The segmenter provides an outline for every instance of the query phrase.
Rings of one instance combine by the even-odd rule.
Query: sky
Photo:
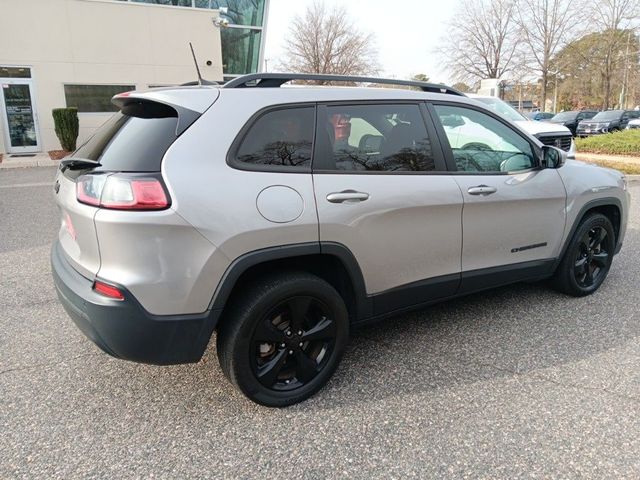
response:
[[[430,0],[324,0],[326,6],[343,5],[358,28],[362,31],[375,33],[381,76],[400,78],[408,78],[418,73],[425,73],[432,82],[451,83],[448,73],[441,66],[441,61],[434,51],[446,31],[446,24],[456,8],[456,0],[443,1]],[[306,8],[314,0],[271,0],[268,17],[265,47],[265,57],[269,71],[273,71],[283,54],[283,46],[289,31],[289,25],[295,16],[303,14]]]

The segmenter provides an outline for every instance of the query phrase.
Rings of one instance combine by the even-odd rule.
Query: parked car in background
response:
[[[469,97],[479,101],[507,119],[515,123],[524,130],[537,138],[544,144],[558,147],[567,152],[569,159],[575,158],[575,145],[572,138],[573,135],[569,129],[561,125],[550,124],[546,122],[542,122],[531,120],[526,117],[510,105],[502,100],[496,97],[473,94],[468,94]]]
[[[577,136],[582,137],[618,131],[626,128],[630,120],[636,119],[640,118],[640,111],[632,110],[609,110],[600,112],[591,119],[579,122],[576,132]]]
[[[638,119],[630,120],[626,128],[627,129],[640,129],[640,118]]]
[[[537,111],[539,112],[529,112],[524,114],[524,116],[530,120],[535,121],[545,121],[553,117],[554,115],[553,113],[547,112],[543,112]]]
[[[572,110],[558,113],[547,121],[551,123],[559,124],[563,125],[569,129],[574,137],[576,135],[577,126],[579,122],[583,120],[587,120],[592,118],[599,112],[596,110]]]

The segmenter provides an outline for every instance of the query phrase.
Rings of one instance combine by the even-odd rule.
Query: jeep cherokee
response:
[[[566,159],[566,152],[543,143],[485,105],[445,86],[399,80],[292,74],[252,74],[218,86],[175,87],[119,94],[113,100],[120,110],[70,157],[61,162],[55,181],[55,196],[61,212],[61,227],[51,255],[53,275],[60,301],[79,329],[110,356],[153,364],[198,362],[216,330],[217,352],[223,373],[251,400],[267,406],[285,406],[307,399],[326,383],[339,363],[353,326],[447,299],[514,282],[550,279],[557,290],[576,297],[592,293],[602,284],[625,236],[629,198],[625,180],[619,172]],[[292,80],[408,85],[412,90],[389,88],[285,87]]]

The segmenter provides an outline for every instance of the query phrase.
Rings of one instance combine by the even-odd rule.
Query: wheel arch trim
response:
[[[292,259],[299,257],[323,255],[336,257],[343,265],[349,277],[354,292],[356,305],[356,319],[367,317],[371,315],[371,303],[367,297],[364,279],[358,263],[353,254],[345,245],[335,242],[308,242],[271,247],[248,252],[236,258],[227,268],[220,280],[210,303],[210,310],[220,310],[224,308],[240,277],[251,268],[265,263],[277,260]]]
[[[565,239],[560,252],[555,262],[554,269],[555,270],[561,261],[579,225],[588,211],[598,207],[608,207],[612,206],[616,207],[622,216],[623,211],[622,202],[617,197],[603,197],[586,202],[580,209],[574,220],[572,225]],[[616,242],[615,253],[617,253],[621,247],[620,242],[620,238],[616,238]]]

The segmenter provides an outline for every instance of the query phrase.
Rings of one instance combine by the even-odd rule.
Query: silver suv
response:
[[[218,358],[225,375],[251,400],[267,406],[287,406],[311,396],[327,382],[341,359],[351,329],[357,325],[455,297],[514,282],[549,279],[558,290],[575,297],[590,294],[600,287],[624,239],[630,198],[621,173],[566,159],[566,152],[547,145],[481,103],[445,86],[395,80],[287,74],[257,74],[237,78],[222,86],[178,87],[120,94],[112,100],[121,109],[59,168],[54,187],[63,222],[52,252],[53,274],[60,300],[78,327],[105,352],[122,359],[157,364],[198,362],[216,330]],[[312,80],[404,84],[414,89],[312,87],[280,88],[292,80]]]

